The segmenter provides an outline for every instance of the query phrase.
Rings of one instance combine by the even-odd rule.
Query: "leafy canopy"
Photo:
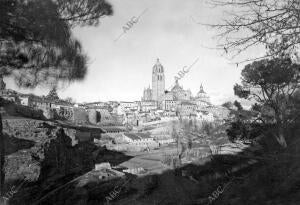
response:
[[[79,25],[83,26],[88,25],[98,25],[100,17],[112,14],[112,10],[111,5],[102,0],[99,1],[93,0],[0,0],[0,51],[0,75],[13,75],[18,85],[26,87],[35,87],[37,84],[50,82],[54,83],[60,80],[65,80],[70,81],[83,79],[87,70],[87,58],[79,41],[72,36],[71,29],[74,26]]]

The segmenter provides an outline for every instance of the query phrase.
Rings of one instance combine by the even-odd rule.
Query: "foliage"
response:
[[[229,101],[224,103],[223,102],[222,106],[230,110],[231,109],[233,108],[233,103]]]
[[[171,164],[172,159],[173,159],[172,155],[166,154],[164,154],[161,161],[163,164],[170,166]]]
[[[299,88],[300,78],[299,74],[300,70],[300,66],[296,64],[292,63],[291,59],[287,58],[288,59],[281,59],[263,60],[255,62],[251,64],[246,65],[242,72],[242,85],[235,85],[234,89],[236,95],[242,98],[249,99],[253,99],[260,104],[271,107],[276,112],[281,112],[286,111],[286,106],[290,101],[295,91]]]
[[[287,198],[290,199],[288,203],[297,204],[299,200],[297,196],[299,195],[299,181],[300,173],[299,160],[297,156],[299,156],[299,129],[292,129],[292,134],[293,132],[291,143],[294,146],[291,146],[279,153],[276,146],[272,149],[265,149],[261,156],[261,164],[247,171],[248,176],[241,180],[229,189],[224,192],[222,198],[219,199],[218,204],[227,204],[230,200],[230,204],[235,205],[244,204],[245,200],[252,197],[251,202],[246,204],[285,204]]]
[[[70,103],[75,103],[75,100],[73,98],[69,97],[65,98],[67,99],[63,99],[67,102]]]
[[[103,1],[85,0],[66,1],[60,0],[53,1],[49,0],[40,1],[36,0],[0,0],[1,5],[0,12],[1,16],[0,23],[0,69],[0,76],[4,75],[13,75],[18,85],[28,87],[34,87],[38,84],[45,83],[55,83],[59,80],[66,80],[70,81],[83,79],[87,68],[87,58],[82,49],[80,42],[75,39],[71,33],[71,27],[77,25],[96,25],[100,16],[107,15],[112,15],[111,6]]]
[[[256,138],[261,134],[263,133],[266,127],[266,126],[260,123],[248,123],[241,120],[237,120],[232,122],[230,127],[226,130],[227,132],[228,137],[231,142],[233,142],[237,140],[251,140]]]
[[[237,110],[241,111],[239,110],[243,110],[243,108],[240,102],[239,102],[235,100],[234,102],[234,106],[238,109]]]
[[[55,86],[54,88],[52,88],[46,97],[47,98],[53,100],[59,100],[60,99],[57,93],[56,88]]]
[[[159,177],[156,175],[152,175],[148,180],[145,185],[145,187],[143,195],[148,196],[157,188],[158,188],[159,184]]]
[[[71,26],[75,26],[78,25],[83,26],[87,25],[91,26],[95,26],[99,24],[99,21],[101,17],[112,15],[113,11],[111,5],[104,0],[96,0],[98,1],[92,0],[56,0],[54,1],[58,7],[58,11],[61,15],[61,20],[67,21]]]
[[[212,134],[214,127],[212,123],[208,122],[204,121],[206,122],[203,122],[202,127],[202,131],[208,136],[210,136]]]
[[[284,136],[284,131],[290,123],[294,123],[294,119],[290,117],[296,110],[294,98],[295,92],[299,89],[300,81],[299,70],[300,72],[300,66],[292,62],[293,61],[289,58],[280,59],[276,58],[274,59],[257,61],[247,65],[245,67],[242,71],[241,85],[235,85],[234,90],[236,95],[242,98],[255,100],[256,104],[253,105],[251,113],[254,115],[249,115],[248,123],[258,121],[265,124],[274,123],[276,126],[277,131],[276,138],[283,147],[286,147],[286,141]],[[232,138],[245,132],[245,123],[240,117],[232,124],[232,128],[228,131]]]

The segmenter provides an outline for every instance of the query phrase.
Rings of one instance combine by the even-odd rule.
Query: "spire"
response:
[[[200,92],[204,92],[202,83],[201,82],[200,88]]]
[[[161,64],[159,60],[159,58],[157,58],[155,66],[156,65],[161,66]]]

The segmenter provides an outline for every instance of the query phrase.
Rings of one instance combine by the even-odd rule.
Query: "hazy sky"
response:
[[[71,97],[80,102],[116,100],[140,100],[144,88],[151,84],[151,71],[158,57],[165,69],[166,83],[166,89],[174,83],[174,76],[185,66],[189,66],[198,58],[198,62],[192,67],[190,71],[179,83],[186,89],[190,88],[194,95],[198,92],[201,82],[206,92],[211,96],[212,103],[219,104],[233,97],[233,84],[239,82],[241,67],[237,67],[221,56],[220,52],[205,47],[212,47],[216,46],[215,31],[209,29],[196,23],[195,21],[207,22],[211,23],[221,19],[223,13],[218,9],[209,7],[204,0],[190,0],[186,1],[178,0],[109,0],[113,6],[114,16],[102,18],[98,27],[79,27],[74,29],[74,35],[81,41],[85,51],[89,55],[90,61],[88,73],[84,81],[62,86],[58,93],[61,98]],[[27,93],[30,92],[45,96],[49,92],[49,88],[38,88],[31,90],[18,89],[11,80],[6,79],[7,87]],[[123,31],[122,27],[134,16],[138,16],[147,9],[136,24],[119,39],[114,41]]]

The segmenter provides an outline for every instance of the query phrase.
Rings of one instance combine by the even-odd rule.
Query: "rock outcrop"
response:
[[[28,119],[8,119],[3,120],[5,139],[6,156],[5,161],[5,174],[6,190],[17,183],[25,179],[33,185],[37,183],[42,186],[43,191],[55,186],[58,180],[63,182],[73,176],[80,175],[85,172],[91,170],[94,166],[95,157],[93,154],[98,148],[94,145],[88,142],[78,144],[74,143],[74,136],[69,136],[65,133],[74,133],[73,129],[60,127],[51,122]],[[22,191],[18,191],[14,197],[18,195],[22,195]],[[29,186],[27,182],[25,187]]]
[[[69,126],[56,122],[19,118],[7,118],[3,120],[5,139],[5,146],[6,150],[5,163],[5,178],[6,192],[10,192],[12,187],[20,187],[9,196],[9,205],[30,205],[35,204],[38,200],[43,200],[41,204],[75,204],[68,197],[75,196],[73,192],[69,193],[72,190],[70,182],[95,168],[95,164],[103,162],[108,162],[114,166],[126,161],[130,157],[118,152],[111,151],[95,146],[91,141],[83,141],[79,142],[75,139],[77,138],[75,127]],[[66,199],[71,202],[66,203]]]

